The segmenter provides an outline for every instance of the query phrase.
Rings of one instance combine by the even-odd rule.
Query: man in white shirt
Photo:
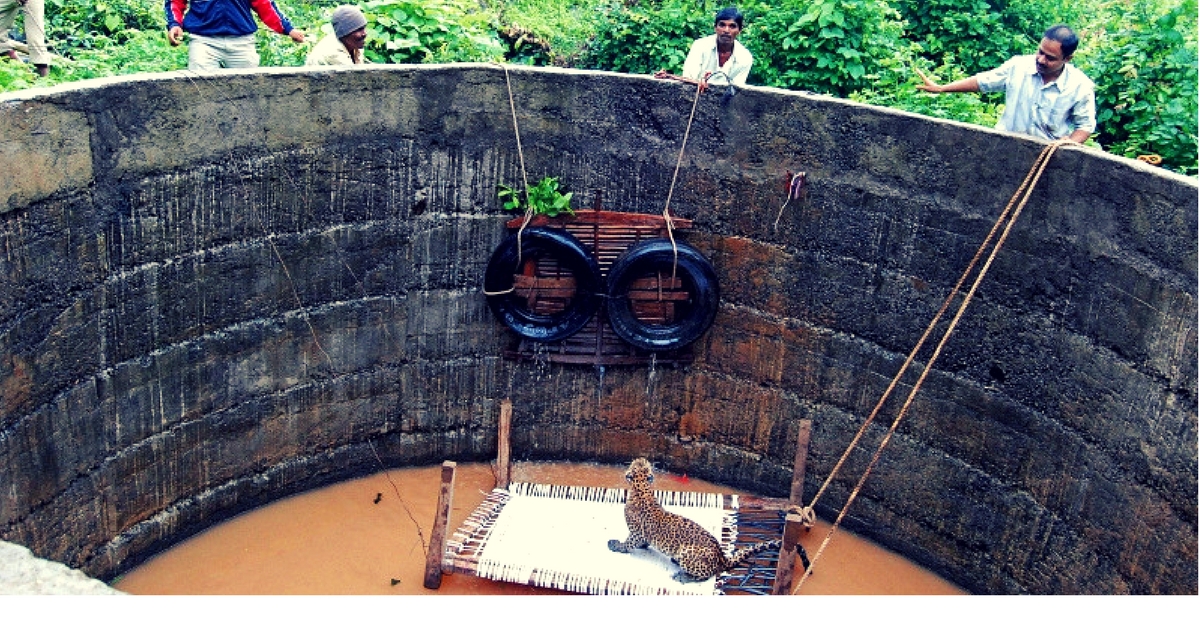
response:
[[[745,86],[753,61],[753,55],[736,39],[743,27],[743,15],[736,7],[729,7],[717,11],[714,22],[715,34],[695,41],[692,45],[684,64],[682,77],[703,84]],[[663,70],[654,75],[660,78],[665,78],[669,75]]]
[[[1046,31],[1036,54],[1014,57],[998,68],[944,85],[938,85],[922,74],[923,84],[916,88],[933,93],[956,92],[988,92],[1005,90],[1006,94],[1005,108],[996,128],[1051,140],[1066,138],[1082,144],[1096,129],[1096,112],[1094,84],[1082,71],[1069,63],[1078,44],[1078,36],[1066,25],[1055,25]]]

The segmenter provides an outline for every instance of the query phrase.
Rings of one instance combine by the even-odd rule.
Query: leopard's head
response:
[[[651,463],[645,458],[636,458],[630,465],[625,474],[625,478],[632,486],[639,487],[645,487],[651,485],[654,481],[654,475]]]

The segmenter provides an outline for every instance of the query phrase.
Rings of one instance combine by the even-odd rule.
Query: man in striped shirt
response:
[[[1094,84],[1082,71],[1069,63],[1078,44],[1078,36],[1067,25],[1055,25],[1045,32],[1036,54],[1014,57],[998,68],[944,85],[936,84],[922,73],[923,84],[916,88],[932,93],[955,92],[981,92],[1006,91],[1005,111],[995,128],[1052,140],[1066,138],[1082,144],[1096,129],[1096,112]]]

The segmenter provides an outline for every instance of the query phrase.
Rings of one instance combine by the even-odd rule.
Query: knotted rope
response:
[[[806,518],[812,515],[816,503],[824,493],[915,358],[922,347],[999,231],[1000,235],[983,265],[898,413],[867,466],[800,580],[790,593],[796,594],[810,575],[864,484],[912,403],[925,380],[1008,236],[1052,156],[1060,146],[1075,143],[1068,140],[1056,140],[1042,151],[957,282],[889,385],[809,505],[800,509]]]

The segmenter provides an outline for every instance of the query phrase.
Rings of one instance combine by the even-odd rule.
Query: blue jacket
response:
[[[165,10],[168,30],[175,26],[180,26],[190,34],[213,37],[230,37],[250,35],[256,32],[258,27],[251,12],[256,13],[263,24],[275,32],[286,35],[293,30],[292,24],[280,11],[272,0],[190,0],[165,0]]]

